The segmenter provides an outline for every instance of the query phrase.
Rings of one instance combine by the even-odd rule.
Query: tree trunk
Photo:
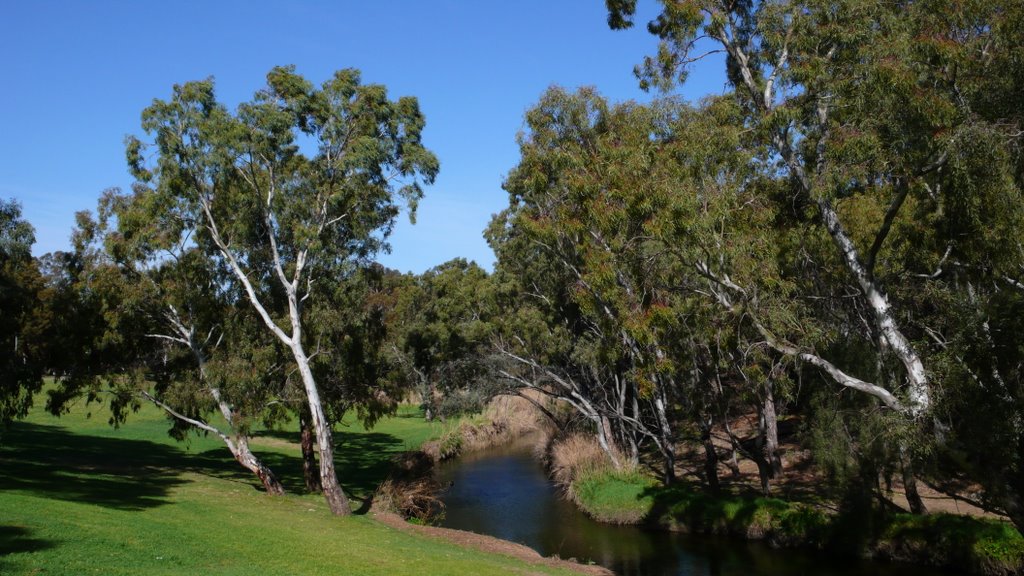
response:
[[[911,513],[919,515],[926,514],[928,510],[918,492],[916,476],[914,472],[911,456],[906,447],[901,445],[899,451],[900,461],[902,472],[902,478],[906,497]]]
[[[709,487],[712,492],[718,492],[720,489],[720,484],[717,467],[718,465],[718,458],[717,451],[712,439],[712,422],[708,419],[701,417],[700,421],[701,441],[706,454],[704,465],[705,477]]]
[[[773,385],[769,380],[765,385],[765,395],[762,405],[763,424],[765,440],[764,449],[764,457],[770,469],[771,478],[776,478],[784,472],[779,451],[777,415],[774,400]]]
[[[767,430],[765,414],[764,415],[763,404],[759,409],[757,434],[755,440],[755,448],[752,454],[754,460],[758,468],[760,484],[762,493],[766,496],[770,495],[770,481],[773,477],[772,467],[767,456]]]
[[[314,434],[310,425],[311,419],[308,407],[304,407],[299,419],[300,427],[300,440],[303,462],[303,469],[305,484],[308,492],[313,493],[320,493],[322,490],[314,447]]]
[[[668,419],[666,404],[664,397],[664,390],[660,389],[656,394],[654,403],[659,424],[659,428],[661,439],[661,444],[664,460],[664,476],[663,481],[666,486],[673,484],[676,478],[675,469],[675,445],[670,423]]]
[[[755,452],[756,456],[754,459],[758,468],[761,491],[764,496],[770,496],[771,490],[771,486],[770,482],[771,478],[771,468],[766,459],[765,460],[761,454]]]
[[[248,437],[240,433],[233,439],[217,428],[201,420],[191,418],[175,410],[146,391],[141,391],[140,395],[173,417],[205,431],[212,433],[221,438],[233,456],[241,465],[255,474],[260,480],[267,492],[272,495],[281,495],[285,493],[283,487],[276,478],[271,469],[252,453],[248,444]]]
[[[435,414],[435,387],[433,381],[427,381],[423,387],[424,391],[423,403],[424,411],[424,417],[427,422],[433,421]]]
[[[253,454],[249,446],[247,437],[243,435],[238,435],[235,439],[235,449],[232,450],[237,461],[243,466],[255,474],[260,480],[263,485],[266,492],[271,495],[282,495],[286,492],[270,468],[265,465],[262,461]]]
[[[730,426],[727,415],[723,414],[722,419],[723,427],[730,440],[730,446],[729,457],[726,463],[731,472],[733,478],[739,478],[741,474],[740,467],[738,463],[738,454],[739,452],[738,441]]]
[[[931,396],[930,385],[922,361],[911,343],[903,334],[899,328],[887,297],[882,291],[862,263],[856,247],[843,227],[833,206],[827,199],[818,199],[817,203],[822,220],[839,252],[847,269],[854,277],[872,311],[875,324],[892,352],[904,366],[908,384],[908,399],[907,414],[915,419],[930,408]]]
[[[617,456],[616,451],[608,440],[614,438],[611,428],[611,424],[606,416],[596,416],[595,419],[598,429],[597,438],[600,446],[609,458],[616,470],[621,470],[622,465]]]
[[[309,365],[309,359],[305,354],[299,338],[300,329],[297,325],[297,318],[293,317],[293,334],[292,351],[301,375],[307,396],[311,419],[320,454],[320,477],[322,490],[331,512],[337,515],[351,515],[351,509],[347,498],[338,482],[334,464],[334,450],[331,429],[322,406],[315,380]]]
[[[670,486],[674,484],[676,479],[675,466],[675,447],[671,444],[666,444],[664,454],[664,465],[663,482],[665,486]]]

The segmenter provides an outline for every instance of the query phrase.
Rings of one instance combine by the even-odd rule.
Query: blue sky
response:
[[[129,188],[131,181],[124,162],[123,141],[127,134],[140,134],[139,114],[154,98],[168,98],[172,84],[214,76],[219,99],[233,108],[262,86],[266,72],[275,65],[293,64],[310,80],[319,84],[339,68],[360,68],[364,82],[385,84],[392,96],[417,96],[428,121],[424,141],[441,159],[441,173],[421,204],[414,227],[403,217],[391,239],[393,251],[379,260],[398,270],[419,272],[460,255],[490,268],[494,257],[481,235],[490,217],[508,204],[501,180],[519,159],[515,139],[524,113],[548,86],[595,86],[611,100],[646,99],[631,73],[633,65],[655,50],[656,42],[643,28],[657,6],[642,0],[637,28],[620,33],[608,29],[602,0],[420,0],[261,2],[224,1],[126,2],[7,2],[0,11],[0,52],[3,56],[3,78],[0,99],[0,198],[16,198],[37,233],[36,255],[67,248],[76,210],[94,209],[101,190],[111,187]],[[695,70],[682,94],[691,99],[725,90],[720,65],[710,61]]]

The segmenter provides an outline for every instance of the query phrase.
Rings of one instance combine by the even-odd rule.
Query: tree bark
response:
[[[255,474],[260,480],[268,494],[275,495],[282,495],[286,492],[269,467],[254,455],[249,447],[247,435],[239,433],[233,439],[217,428],[201,420],[188,417],[174,409],[147,392],[142,391],[141,395],[173,417],[205,431],[212,433],[221,438],[233,456],[241,465]]]
[[[769,380],[765,385],[765,395],[762,404],[763,423],[765,439],[764,455],[769,467],[772,480],[781,475],[783,467],[779,452],[778,429],[777,416],[773,391],[773,384]]]
[[[300,332],[297,316],[293,314],[293,339],[291,347],[306,391],[310,412],[312,425],[315,432],[320,455],[320,476],[322,491],[332,513],[336,515],[350,515],[352,512],[347,498],[338,482],[334,464],[334,449],[330,424],[327,422],[314,377],[309,365],[309,360],[297,336]]]
[[[919,515],[926,514],[927,509],[917,489],[917,482],[910,453],[905,446],[901,445],[899,451],[899,457],[901,466],[902,478],[905,494],[911,513]]]
[[[908,384],[907,391],[908,399],[906,411],[912,418],[917,418],[930,408],[930,385],[922,361],[911,343],[899,329],[887,298],[861,262],[857,249],[840,222],[838,215],[831,203],[825,199],[818,199],[817,204],[824,224],[838,249],[847,269],[854,277],[873,313],[875,324],[893,353],[904,365]]]
[[[622,465],[617,456],[612,444],[609,440],[614,438],[609,419],[605,416],[595,416],[596,423],[598,428],[597,437],[600,446],[609,458],[616,470],[621,470]]]
[[[254,455],[249,447],[248,438],[242,435],[238,435],[235,439],[236,450],[233,451],[236,459],[240,464],[255,474],[260,480],[263,485],[266,492],[272,495],[282,495],[286,492],[283,487],[270,468]]]
[[[756,437],[754,442],[755,448],[750,455],[757,465],[759,474],[762,491],[766,497],[770,492],[771,486],[770,481],[782,474],[782,463],[779,454],[777,420],[772,383],[769,379],[764,384],[757,407],[758,420]]]
[[[308,407],[304,407],[299,419],[300,427],[300,440],[303,462],[303,471],[305,484],[308,492],[313,493],[319,493],[323,490],[320,481],[318,466],[314,448],[314,434],[310,424],[311,418]]]
[[[711,420],[700,416],[700,423],[701,441],[705,451],[705,459],[704,466],[705,478],[711,491],[717,493],[720,489],[720,480],[718,474],[718,458],[717,451],[712,438],[712,424]]]
[[[671,426],[667,414],[667,410],[663,387],[659,385],[659,389],[656,393],[654,404],[659,424],[659,429],[661,437],[661,444],[664,460],[664,476],[663,481],[666,486],[672,485],[676,479],[675,468],[675,446]]]

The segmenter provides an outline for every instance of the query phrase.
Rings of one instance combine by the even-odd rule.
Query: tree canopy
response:
[[[191,244],[215,268],[223,271],[218,281],[234,288],[237,297],[257,314],[265,330],[289,351],[302,383],[319,446],[321,480],[325,495],[334,513],[348,514],[348,504],[335,476],[331,432],[311,358],[337,351],[342,342],[318,337],[332,328],[314,323],[325,316],[309,313],[332,297],[336,285],[383,247],[404,199],[412,215],[422,192],[421,183],[431,183],[439,169],[437,159],[420,143],[424,120],[414,97],[390,100],[383,86],[362,84],[357,70],[341,70],[318,89],[288,67],[270,70],[266,87],[232,113],[216,100],[212,79],[175,86],[170,100],[157,100],[142,113],[142,127],[154,139],[149,145],[134,137],[127,141],[128,164],[138,181],[131,198],[139,218],[154,225],[132,244],[142,249]]]

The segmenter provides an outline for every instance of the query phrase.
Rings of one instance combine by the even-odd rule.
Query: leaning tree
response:
[[[643,86],[670,89],[687,78],[697,60],[719,57],[742,115],[740,123],[758,149],[760,175],[776,180],[781,189],[768,199],[785,219],[779,222],[790,245],[782,262],[807,310],[840,326],[832,352],[787,340],[765,329],[761,337],[779,353],[814,366],[837,383],[869,394],[901,417],[910,428],[932,427],[939,442],[972,440],[957,432],[958,420],[969,423],[977,417],[948,403],[953,387],[987,398],[1000,407],[1019,406],[1020,391],[1005,376],[1018,357],[1012,344],[1000,342],[997,309],[1018,297],[1020,282],[1021,167],[1020,56],[1024,40],[1024,13],[1019,2],[820,0],[661,0],[661,12],[646,27],[661,40],[658,51],[635,70]],[[979,476],[999,498],[998,506],[1024,525],[1019,455],[983,466]],[[637,0],[606,0],[611,28],[627,28],[633,24]],[[751,292],[715,274],[708,274],[723,302],[745,304]],[[1009,442],[1019,446],[1021,419],[1005,407]],[[908,451],[913,443],[898,441],[907,484],[913,484]],[[851,341],[868,353],[843,356]]]

